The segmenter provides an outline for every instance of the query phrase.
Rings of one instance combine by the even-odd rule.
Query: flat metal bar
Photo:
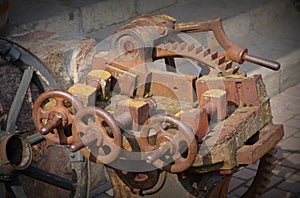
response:
[[[21,80],[20,85],[17,91],[12,104],[10,108],[7,120],[6,131],[7,132],[13,134],[11,133],[15,133],[15,128],[17,119],[21,109],[25,96],[31,81],[33,74],[34,71],[31,69],[25,69],[24,73]]]
[[[61,177],[45,171],[41,169],[30,166],[29,167],[21,172],[21,173],[30,177],[46,183],[53,185],[57,187],[71,191],[74,191],[75,189],[75,188],[72,181]]]

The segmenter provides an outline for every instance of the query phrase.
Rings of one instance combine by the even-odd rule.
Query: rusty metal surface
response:
[[[54,192],[57,197],[64,197],[72,192],[63,190],[61,187],[56,188],[52,185],[58,186],[63,185],[58,182],[54,183],[53,180],[61,178],[65,181],[74,189],[73,183],[71,179],[72,168],[66,174],[66,169],[60,167],[67,167],[67,162],[65,163],[64,159],[69,159],[68,155],[61,146],[56,150],[50,149],[50,144],[36,134],[37,134],[31,119],[32,107],[33,103],[40,93],[48,89],[53,89],[58,88],[58,85],[42,62],[34,55],[23,47],[12,41],[6,39],[0,38],[0,51],[1,61],[0,72],[4,75],[0,75],[2,83],[0,88],[3,92],[0,102],[0,111],[1,135],[6,134],[5,128],[8,128],[12,134],[22,134],[22,139],[25,143],[20,144],[20,141],[14,139],[8,141],[6,150],[11,163],[17,169],[22,169],[28,165],[25,161],[19,163],[20,156],[24,153],[24,159],[26,158],[30,166],[22,170],[14,171],[7,186],[9,186],[16,181],[24,185],[16,188],[18,197],[26,194],[32,196],[52,197]],[[28,170],[34,168],[39,176],[35,180],[23,175]],[[16,122],[16,126],[10,125],[6,125],[7,113],[11,114],[12,111],[14,115],[11,118],[12,123]],[[33,71],[32,79],[25,71]],[[41,160],[46,160],[48,163],[40,164]],[[1,148],[1,152],[5,152],[5,148]],[[14,196],[13,192],[9,192],[10,196]],[[48,183],[39,182],[38,180],[43,181],[47,181]],[[17,111],[21,106],[21,112]],[[3,64],[3,60],[8,62]],[[18,146],[23,147],[23,151]],[[26,152],[28,147],[30,152]],[[31,146],[28,143],[26,139],[30,142]],[[29,177],[33,176],[30,172]],[[53,156],[48,158],[49,154]],[[49,161],[54,162],[56,163],[49,163]],[[51,145],[51,148],[56,147]],[[32,157],[31,154],[31,147],[32,149]],[[44,177],[41,176],[43,172]],[[26,81],[24,84],[22,81]]]
[[[199,103],[203,94],[207,91],[213,89],[218,89],[225,90],[226,94],[227,102],[230,104],[239,106],[241,104],[258,106],[262,103],[259,97],[262,93],[256,87],[258,83],[262,79],[261,75],[255,75],[252,77],[247,77],[240,75],[234,75],[230,76],[221,77],[209,76],[204,76],[200,78],[196,81],[196,90]]]
[[[217,74],[215,73],[222,72],[228,74],[235,73],[237,72],[239,67],[232,68],[232,61],[230,60],[226,60],[226,57],[221,53],[216,52],[212,53],[211,52],[210,48],[208,48],[204,49],[201,45],[197,46],[183,42],[179,43],[180,42],[174,42],[176,43],[171,43],[161,44],[156,47],[156,50],[154,55],[154,59],[159,59],[167,57],[177,57],[186,58],[204,63],[206,65],[207,65],[213,69],[210,73],[213,74]]]
[[[277,125],[269,124],[264,127],[264,128],[260,130],[259,135],[259,140],[252,145],[245,145],[240,148],[237,152],[237,163],[240,164],[253,164],[263,157],[264,153],[265,154],[275,146],[283,137],[283,126],[281,125]]]
[[[114,119],[110,114],[103,110],[99,108],[95,107],[89,107],[83,108],[75,115],[75,124],[73,124],[72,134],[73,136],[73,142],[70,147],[71,152],[75,152],[80,150],[83,155],[88,159],[99,164],[108,164],[113,161],[117,158],[121,148],[122,143],[121,132]],[[100,148],[105,146],[109,148],[109,152],[101,152]]]
[[[6,135],[2,137],[1,136],[0,145],[0,163],[1,169],[6,169],[8,173],[9,172],[26,169],[31,163],[32,159],[32,151],[30,145],[19,135]],[[1,170],[1,175],[0,180],[4,179],[2,171]]]
[[[181,172],[189,168],[194,162],[197,151],[197,145],[193,133],[184,123],[177,119],[173,117],[160,115],[157,115],[150,118],[141,130],[140,142],[140,146],[142,150],[149,153],[146,158],[147,163],[153,163],[157,167],[163,170],[168,171],[174,173]],[[167,163],[161,159],[166,153],[170,153],[170,156],[174,159],[174,164]],[[183,149],[188,151],[187,152],[184,157],[182,151],[180,151],[181,146],[179,144],[184,143],[188,146]],[[175,130],[171,128],[164,128],[163,123],[170,124],[176,127]],[[152,136],[156,136],[153,144],[150,143]],[[150,134],[151,129],[155,129],[155,134]]]
[[[230,59],[234,61],[239,63],[243,63],[245,61],[253,62],[254,63],[273,70],[278,70],[280,69],[280,65],[278,62],[254,56],[248,54],[248,50],[245,48],[240,47],[232,42],[228,37],[224,31],[222,24],[222,20],[223,19],[219,18],[217,19],[205,21],[176,24],[175,27],[176,30],[184,32],[197,32],[212,31],[214,35],[218,42],[225,51],[226,56]]]
[[[199,151],[193,166],[198,167],[202,166],[207,167],[214,164],[223,163],[221,166],[214,167],[218,170],[226,169],[230,170],[239,164],[236,161],[236,152],[238,148],[242,147],[247,140],[260,130],[261,124],[259,121],[260,119],[259,109],[256,107],[241,107],[234,112],[231,116],[222,122],[219,122],[208,134],[203,140],[203,142],[206,146]],[[268,120],[265,120],[263,124],[264,125],[268,123]],[[267,132],[273,135],[272,130]],[[260,147],[267,146],[268,145],[260,145]],[[252,154],[248,153],[247,152],[247,156]]]
[[[102,98],[104,99],[108,97],[109,97],[111,84],[111,75],[109,72],[102,70],[93,70],[87,75],[86,84],[88,85],[96,88],[96,90],[100,91],[101,95]]]
[[[80,151],[86,159],[82,158],[75,153],[70,155],[71,168],[77,167],[77,186],[83,185],[81,190],[75,196],[83,195],[88,192],[90,177],[101,177],[100,175],[91,176],[88,160],[107,167],[115,197],[137,197],[138,195],[159,194],[165,185],[166,172],[172,173],[172,177],[177,177],[184,193],[192,196],[225,197],[232,174],[242,166],[261,160],[257,175],[247,194],[260,194],[267,185],[259,180],[268,180],[273,165],[272,149],[282,137],[283,130],[280,125],[273,125],[269,99],[268,99],[261,75],[249,76],[238,72],[239,66],[233,66],[233,62],[241,63],[249,61],[277,71],[280,67],[280,63],[249,55],[247,49],[234,44],[227,36],[223,29],[221,19],[176,24],[176,20],[166,15],[142,15],[118,30],[110,39],[108,51],[100,51],[93,60],[93,70],[88,74],[85,83],[77,83],[70,87],[69,92],[57,90],[46,92],[40,95],[34,103],[32,117],[37,130],[50,142],[63,145],[72,152]],[[220,52],[213,52],[199,44],[188,43],[178,35],[182,33],[200,32],[211,31],[224,51]],[[181,74],[178,70],[176,58],[189,59],[202,69],[196,74],[185,73]],[[138,170],[129,169],[141,165]],[[56,158],[65,155],[60,152]],[[161,66],[160,59],[166,61]],[[136,163],[131,168],[129,163]]]
[[[184,101],[192,103],[194,102],[196,97],[195,92],[193,88],[194,83],[196,79],[196,76],[182,74],[172,73],[168,73],[160,71],[153,71],[151,74],[151,86],[149,92],[156,96],[161,96],[178,101]]]
[[[278,151],[274,148],[270,150],[260,159],[260,160],[258,169],[253,181],[250,186],[248,190],[243,194],[243,197],[258,197],[262,195],[265,191],[267,188],[269,183],[271,182],[271,178],[273,174],[272,171],[275,167],[276,157],[274,157],[274,154]]]
[[[181,121],[182,121],[188,125],[195,135],[197,140],[200,141],[207,133],[209,129],[209,119],[208,117],[210,113],[209,110],[210,106],[209,103],[205,103],[208,105],[204,105],[200,108],[194,108],[183,110],[174,116],[179,117],[180,117]]]
[[[74,114],[82,107],[82,103],[76,97],[72,95],[67,92],[61,91],[55,91],[51,91],[45,92],[39,96],[35,102],[33,107],[32,118],[36,128],[43,136],[51,142],[58,144],[66,144],[71,141],[71,138],[65,135],[65,133],[61,130],[72,124],[74,119]],[[53,105],[43,106],[48,102],[49,98],[55,100],[55,104]],[[43,121],[46,120],[46,122]]]

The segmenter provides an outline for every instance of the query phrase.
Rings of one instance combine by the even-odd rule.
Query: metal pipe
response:
[[[5,169],[9,171],[19,170],[23,170],[27,168],[30,164],[32,160],[32,153],[31,146],[19,135],[6,135],[1,139],[0,146],[0,164],[1,169]]]

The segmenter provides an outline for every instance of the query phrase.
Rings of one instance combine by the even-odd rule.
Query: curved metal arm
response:
[[[225,32],[222,23],[222,19],[220,18],[206,21],[189,22],[187,23],[180,23],[175,25],[175,30],[176,30],[189,33],[190,32],[199,32],[212,31],[216,39],[220,45],[225,51],[226,56],[230,59],[241,64],[245,61],[248,61],[259,65],[273,70],[278,70],[280,69],[280,65],[279,63],[275,61],[269,60],[259,57],[253,56],[248,54],[248,50],[247,48],[243,48],[233,43],[228,37]]]

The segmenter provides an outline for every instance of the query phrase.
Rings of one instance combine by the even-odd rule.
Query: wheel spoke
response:
[[[48,114],[49,116],[50,111],[46,111],[45,109],[39,108],[39,112],[41,120],[42,119],[48,119]]]
[[[6,184],[9,189],[10,193],[12,193],[15,197],[20,198],[27,198],[26,194],[23,187],[21,183],[18,179],[16,179],[7,183]]]
[[[45,171],[41,169],[30,166],[28,168],[23,171],[22,170],[22,174],[26,175],[30,177],[41,181],[67,190],[74,191],[75,189],[75,188],[72,181],[58,176],[51,173]]]
[[[62,98],[55,98],[56,102],[56,107],[64,107],[64,101],[66,101]]]
[[[20,85],[16,93],[15,97],[11,106],[9,112],[7,120],[6,130],[7,132],[12,134],[15,133],[16,122],[23,103],[25,96],[30,84],[32,77],[34,71],[31,69],[26,69],[21,80]]]

